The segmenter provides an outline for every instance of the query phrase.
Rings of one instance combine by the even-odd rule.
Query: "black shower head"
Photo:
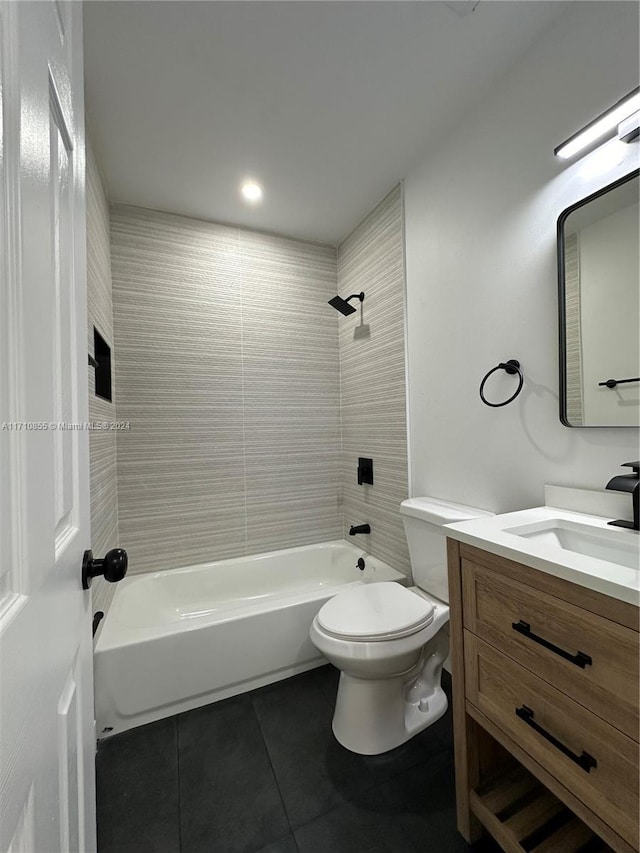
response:
[[[356,311],[356,308],[349,304],[350,300],[355,299],[359,299],[360,303],[364,301],[365,295],[363,291],[358,294],[354,294],[345,299],[341,298],[338,294],[327,303],[339,311],[344,315],[347,316]]]
[[[354,307],[347,301],[338,295],[337,295],[330,300],[329,300],[328,304],[340,311],[343,315],[347,316],[356,311],[356,308]]]

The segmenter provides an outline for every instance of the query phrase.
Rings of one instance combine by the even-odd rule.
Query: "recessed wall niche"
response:
[[[94,357],[97,364],[95,368],[95,395],[111,403],[112,399],[111,364],[111,349],[94,326]]]

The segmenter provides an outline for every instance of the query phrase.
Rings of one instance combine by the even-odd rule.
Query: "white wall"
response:
[[[582,335],[584,422],[589,424],[637,425],[640,408],[638,404],[639,384],[633,383],[618,386],[614,391],[598,384],[610,378],[640,377],[639,320],[640,274],[638,248],[638,203],[625,207],[581,230],[579,234],[581,331]]]
[[[626,161],[596,177],[593,173],[599,153],[567,166],[553,157],[553,148],[638,83],[638,5],[630,2],[577,2],[535,45],[447,139],[407,176],[405,181],[411,472],[413,494],[430,494],[502,512],[542,503],[544,482],[602,488],[621,463],[638,458],[638,430],[570,429],[561,425],[558,414],[556,219],[565,207],[630,170],[633,146],[626,147]],[[527,380],[521,396],[507,408],[493,409],[482,405],[477,392],[483,374],[503,359],[519,358]],[[486,391],[496,399],[511,392],[514,380],[503,373]]]

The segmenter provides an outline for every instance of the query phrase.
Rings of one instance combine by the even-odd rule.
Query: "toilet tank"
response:
[[[400,508],[408,544],[414,583],[426,592],[445,602],[449,602],[447,573],[446,534],[443,525],[495,514],[487,511],[430,497],[415,497],[402,502]]]

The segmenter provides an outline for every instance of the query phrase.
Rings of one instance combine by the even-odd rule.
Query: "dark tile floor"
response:
[[[332,736],[331,723],[338,673],[328,665],[282,682],[133,730],[101,742],[97,753],[98,853],[460,853],[471,850],[456,830],[451,718],[450,710],[441,720],[398,749],[380,756],[362,757],[343,749]],[[498,849],[484,844],[472,849],[486,851]]]

